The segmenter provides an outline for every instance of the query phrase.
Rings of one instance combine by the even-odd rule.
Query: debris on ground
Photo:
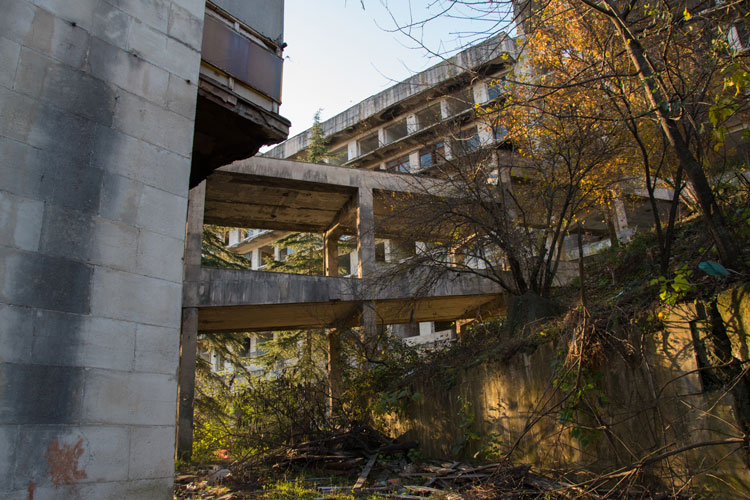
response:
[[[529,465],[513,465],[509,463],[493,463],[474,465],[453,461],[410,461],[408,452],[417,446],[417,442],[401,442],[388,438],[368,425],[356,425],[345,431],[323,435],[315,439],[284,447],[262,455],[257,455],[198,469],[191,474],[178,474],[175,478],[175,500],[344,500],[357,499],[446,500],[549,499],[576,498],[589,499],[612,498],[676,498],[663,495],[653,495],[646,490],[586,489],[563,480],[556,480],[533,471]]]
[[[295,477],[290,481],[271,482],[273,471],[266,469],[266,473],[253,476],[239,463],[229,469],[242,471],[237,475],[233,473],[225,476],[223,483],[213,483],[208,479],[222,469],[204,470],[191,475],[178,475],[175,479],[175,499],[194,500],[348,500],[352,499],[441,500],[556,499],[570,498],[593,499],[616,498],[665,499],[677,497],[652,494],[648,491],[631,489],[626,491],[584,489],[578,486],[533,472],[529,465],[513,466],[496,462],[479,466],[456,462],[427,461],[420,463],[407,463],[403,458],[374,456],[360,470],[353,467],[345,477],[340,469],[300,469],[285,477]],[[307,477],[313,472],[317,477]],[[250,480],[238,480],[239,476]],[[324,474],[333,472],[332,476]]]

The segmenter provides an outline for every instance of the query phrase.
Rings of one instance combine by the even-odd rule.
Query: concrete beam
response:
[[[371,170],[360,170],[336,166],[261,157],[254,157],[238,161],[220,168],[217,172],[232,174],[243,174],[247,176],[256,176],[256,181],[262,183],[264,179],[275,179],[281,185],[292,185],[287,181],[297,181],[305,185],[315,184],[322,186],[335,186],[353,188],[368,187],[372,189],[405,193],[439,193],[448,187],[447,183],[438,179],[430,178],[421,178],[417,181],[411,176]]]
[[[378,279],[377,286],[360,279],[239,270],[201,269],[198,300],[185,306],[200,308],[199,325],[201,331],[257,331],[290,328],[356,327],[363,306],[372,311],[379,322],[386,324],[410,323],[416,321],[444,321],[471,316],[472,311],[485,307],[502,297],[502,292],[495,282],[477,275],[450,273],[440,277],[431,277],[429,269],[419,269],[396,276]],[[427,282],[433,283],[428,289],[422,285]]]
[[[263,305],[244,305],[225,307],[203,307],[199,309],[199,331],[206,332],[266,331],[296,329],[333,328],[349,328],[358,326],[361,322],[362,301],[348,302],[333,302]],[[479,294],[453,297],[429,297],[417,299],[402,298],[371,301],[375,317],[381,324],[406,324],[416,322],[445,321],[504,313],[505,307],[505,296],[501,294]]]

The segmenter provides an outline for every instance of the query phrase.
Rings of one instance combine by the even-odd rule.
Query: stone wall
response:
[[[707,324],[699,309],[692,304],[670,308],[661,321],[665,328],[642,339],[630,339],[636,349],[618,348],[616,341],[596,356],[595,364],[583,379],[594,383],[586,396],[598,414],[595,418],[590,410],[574,416],[563,426],[559,410],[560,394],[552,389],[560,356],[558,352],[568,347],[552,340],[540,345],[519,344],[510,356],[488,356],[486,361],[471,363],[452,372],[438,374],[414,384],[412,389],[423,397],[409,405],[404,415],[391,421],[392,434],[419,440],[423,454],[436,458],[485,456],[493,439],[504,453],[517,441],[530,419],[550,409],[557,410],[540,419],[525,436],[513,456],[513,461],[530,463],[539,468],[579,467],[588,470],[600,471],[636,462],[667,443],[673,443],[669,450],[688,444],[743,436],[743,432],[736,419],[737,403],[726,389],[713,386],[703,376],[708,370],[700,370],[695,345],[696,339],[705,339]],[[750,493],[750,474],[739,446],[735,444],[699,448],[647,467],[645,472],[657,482],[670,475],[676,476],[678,484],[694,474],[693,484],[726,498],[746,498]],[[750,318],[750,285],[720,293],[717,301],[733,346],[734,358],[747,360],[747,335]],[[598,431],[587,445],[572,434],[576,426],[594,429],[603,422],[610,423],[611,432]],[[471,433],[481,438],[472,440]]]
[[[7,499],[45,499],[49,498],[143,500],[171,498],[184,228],[205,0],[1,0],[0,5],[0,277],[0,497]]]

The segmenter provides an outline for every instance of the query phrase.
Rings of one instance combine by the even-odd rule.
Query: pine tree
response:
[[[311,128],[309,143],[306,151],[305,160],[311,163],[323,163],[329,158],[328,145],[328,141],[325,137],[323,129],[320,122],[320,115],[321,111],[319,108],[314,115],[314,122]]]

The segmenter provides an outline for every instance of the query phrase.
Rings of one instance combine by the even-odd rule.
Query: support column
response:
[[[324,238],[324,264],[325,276],[332,277],[338,277],[338,257],[339,259],[338,250],[339,246],[338,241],[339,235],[330,231],[325,233]]]
[[[183,308],[182,315],[179,376],[178,397],[177,436],[177,449],[176,458],[187,461],[191,459],[193,440],[193,409],[195,385],[195,371],[197,352],[198,308]]]
[[[198,308],[185,306],[197,304],[202,248],[202,239],[206,184],[205,180],[189,192],[185,250],[183,265],[183,302],[178,383],[177,447],[176,457],[183,460],[188,460],[192,457],[193,434],[193,408],[195,384],[195,371],[197,351],[198,317]]]
[[[621,197],[615,196],[613,199],[612,204],[616,234],[620,242],[627,243],[632,235],[632,231],[629,225],[625,205]]]
[[[375,272],[375,236],[373,198],[373,192],[371,188],[360,187],[358,191],[358,198],[356,219],[357,237],[358,271],[358,278],[363,279],[373,278]],[[376,333],[377,322],[374,301],[362,301],[362,318],[363,340],[374,337]],[[374,291],[371,284],[366,284],[364,288],[366,294],[371,295]]]
[[[329,417],[333,417],[337,415],[343,386],[342,380],[341,359],[341,344],[340,331],[335,328],[326,330],[327,337],[328,357],[328,411]],[[339,235],[335,232],[329,231],[324,234],[324,268],[325,276],[332,277],[338,277],[338,241]]]

